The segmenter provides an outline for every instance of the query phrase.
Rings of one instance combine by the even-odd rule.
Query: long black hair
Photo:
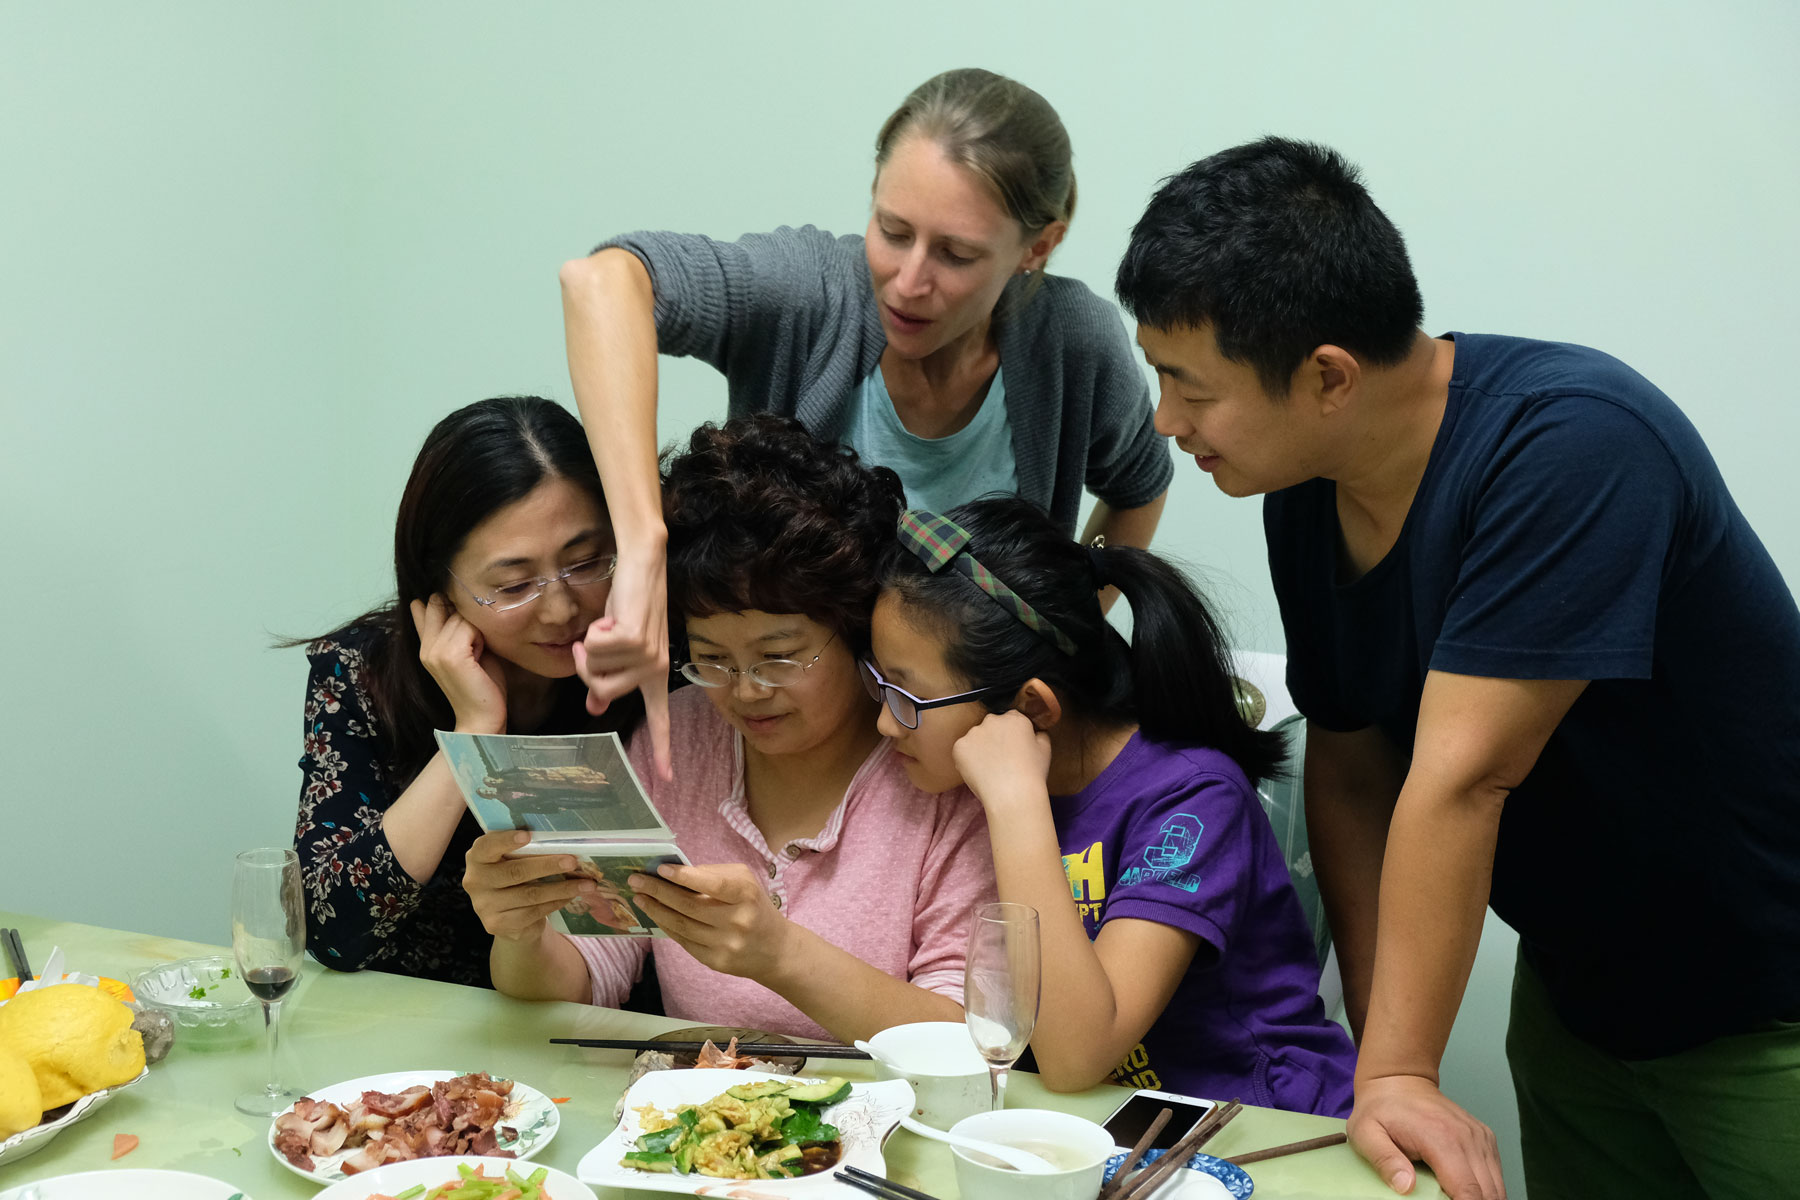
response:
[[[1279,773],[1285,755],[1282,735],[1252,727],[1240,715],[1221,629],[1197,589],[1182,573],[1156,555],[1126,546],[1101,551],[1106,580],[1130,601],[1134,630],[1130,644],[1102,615],[1094,559],[1041,511],[1015,496],[967,503],[944,514],[971,534],[970,550],[978,561],[1072,639],[1078,652],[1067,655],[953,569],[932,574],[908,548],[895,544],[885,559],[884,584],[900,597],[907,617],[940,637],[947,666],[967,680],[970,687],[1016,687],[1035,677],[1048,684],[1075,718],[1106,724],[1135,724],[1153,740],[1210,746],[1232,757],[1252,783]],[[999,692],[983,701],[993,712],[1009,709],[1013,697]]]
[[[532,395],[485,399],[450,413],[430,431],[415,461],[400,502],[394,536],[395,598],[355,619],[338,634],[357,629],[373,633],[360,678],[376,709],[372,714],[389,751],[385,767],[394,788],[405,788],[437,751],[432,731],[454,727],[454,711],[445,695],[420,662],[420,640],[408,605],[450,588],[449,565],[471,532],[492,514],[525,497],[546,480],[562,477],[587,491],[604,513],[604,497],[598,473],[579,420],[558,404]]]

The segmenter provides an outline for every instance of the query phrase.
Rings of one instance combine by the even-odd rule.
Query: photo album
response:
[[[666,936],[632,900],[626,881],[631,874],[653,874],[661,862],[688,862],[633,771],[617,734],[547,736],[463,734],[439,730],[435,735],[467,804],[484,832],[525,829],[532,836],[513,855],[554,854],[574,856],[578,874],[593,879],[598,889],[572,901],[551,917],[552,926],[572,936]]]

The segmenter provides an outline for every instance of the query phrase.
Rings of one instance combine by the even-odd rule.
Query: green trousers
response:
[[[1800,1022],[1776,1022],[1752,1033],[1719,1039],[1682,1053],[1649,1060],[1620,1060],[1569,1033],[1551,1007],[1541,981],[1522,958],[1516,963],[1507,1046],[1521,1123],[1521,1139],[1529,1200],[1594,1200],[1613,1196],[1640,1200],[1745,1200],[1800,1196]]]

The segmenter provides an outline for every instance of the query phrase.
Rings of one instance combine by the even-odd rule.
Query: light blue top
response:
[[[962,429],[941,438],[923,438],[907,430],[897,414],[878,366],[853,392],[840,440],[855,449],[866,463],[893,468],[904,484],[908,506],[942,512],[991,493],[1017,494],[1019,489],[1014,448],[1001,371],[997,369],[986,394],[972,420]]]

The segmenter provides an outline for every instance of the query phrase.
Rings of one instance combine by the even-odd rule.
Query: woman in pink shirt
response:
[[[554,879],[574,864],[556,856],[505,858],[526,836],[506,831],[481,837],[468,854],[465,886],[494,943],[490,959],[494,985],[511,996],[621,1004],[652,953],[667,1014],[699,1021],[850,1040],[908,1021],[959,1020],[968,911],[996,894],[983,811],[963,788],[935,796],[912,786],[900,758],[875,728],[876,708],[858,677],[877,589],[876,567],[901,508],[902,490],[891,470],[863,468],[852,451],[817,441],[792,419],[757,414],[695,431],[686,452],[665,461],[663,482],[670,591],[680,608],[689,654],[681,673],[697,685],[670,696],[674,780],[656,778],[647,731],[631,741],[634,766],[694,867],[664,866],[656,878],[633,876],[634,899],[670,936],[666,939],[568,938],[549,929],[546,915],[595,887],[591,881]]]

